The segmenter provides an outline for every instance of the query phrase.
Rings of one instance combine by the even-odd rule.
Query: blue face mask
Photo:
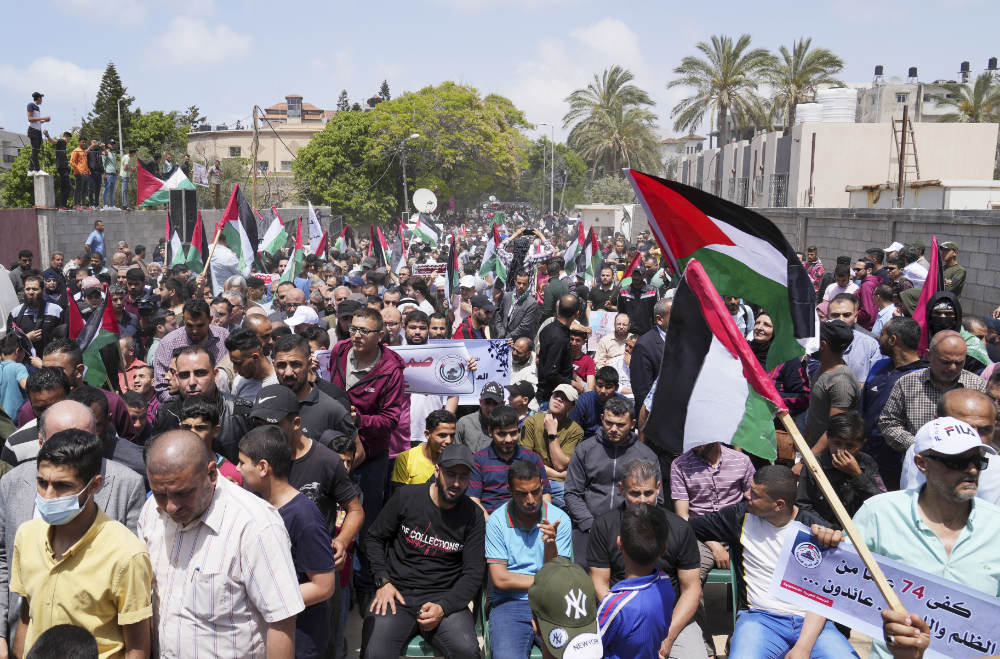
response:
[[[78,516],[83,507],[80,503],[79,497],[89,486],[93,479],[90,480],[80,492],[52,499],[46,499],[36,492],[36,507],[42,519],[47,523],[54,526],[63,525],[70,522]]]

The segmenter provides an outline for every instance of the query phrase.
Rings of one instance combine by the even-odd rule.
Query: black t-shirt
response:
[[[349,397],[343,389],[328,380],[318,377],[312,385],[342,405],[349,413],[351,404]]]
[[[610,290],[603,290],[600,286],[596,286],[590,290],[590,299],[593,310],[605,310],[605,304],[609,299],[614,305],[619,291],[613,286]]]
[[[291,542],[291,553],[299,584],[308,582],[308,573],[332,572],[335,568],[335,557],[323,517],[316,505],[307,497],[301,493],[277,510],[282,518]],[[296,657],[322,657],[328,642],[330,630],[328,608],[328,601],[325,600],[307,607],[296,616]]]
[[[624,560],[616,541],[620,531],[621,515],[624,508],[624,504],[616,509],[608,512],[595,520],[590,532],[587,550],[587,562],[590,567],[611,569],[610,582],[612,586],[626,576]],[[677,570],[700,569],[700,554],[696,537],[688,522],[674,513],[660,508],[666,516],[668,526],[667,549],[655,565],[670,576],[675,593],[680,593]]]
[[[57,170],[69,170],[69,164],[67,154],[67,143],[65,139],[59,138],[61,139],[56,140],[54,147]]]
[[[338,505],[346,508],[347,504],[357,496],[357,492],[339,455],[319,442],[313,441],[309,451],[303,456],[293,461],[289,475],[288,482],[316,504],[326,520],[328,531],[334,532]]]
[[[301,403],[299,413],[302,423],[301,431],[303,435],[315,440],[319,439],[325,429],[331,429],[336,430],[348,437],[353,437],[358,433],[347,408],[314,386],[311,392]]]
[[[423,602],[432,601],[442,606],[446,615],[459,610],[470,602],[482,584],[485,574],[485,522],[481,509],[465,495],[450,509],[439,508],[430,498],[430,487],[438,487],[434,483],[402,486],[390,498],[369,529],[366,542],[373,575],[388,578],[407,600],[407,605],[419,608]],[[425,598],[411,598],[411,593],[430,595]]]

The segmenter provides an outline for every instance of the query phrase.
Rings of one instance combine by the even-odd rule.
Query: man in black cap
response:
[[[843,358],[843,353],[851,344],[854,337],[852,329],[842,320],[833,320],[822,323],[820,327],[820,349],[813,356],[819,360],[820,366],[812,380],[807,425],[807,440],[814,454],[823,454],[827,448],[827,442],[825,434],[830,417],[851,410],[856,410],[861,400],[862,388],[854,374]],[[801,468],[801,462],[797,467]]]
[[[32,102],[27,104],[27,117],[29,122],[28,135],[31,146],[31,152],[27,176],[33,176],[42,172],[39,163],[39,155],[42,144],[42,124],[51,121],[51,116],[42,116],[39,105],[43,102],[43,94],[35,91],[32,95]]]
[[[471,297],[472,312],[458,327],[455,332],[453,338],[458,340],[465,339],[491,339],[489,327],[492,322],[495,311],[495,304],[485,295],[478,294]]]
[[[474,453],[487,447],[492,441],[489,429],[489,418],[493,410],[504,404],[504,389],[498,382],[490,381],[481,389],[479,410],[459,418],[456,428],[455,443],[466,445]]]
[[[485,522],[480,510],[466,494],[473,468],[473,455],[467,446],[452,443],[442,451],[437,463],[433,483],[401,486],[385,505],[371,526],[365,539],[372,569],[378,589],[365,618],[362,635],[362,655],[368,659],[394,659],[403,654],[404,646],[415,632],[420,633],[444,657],[481,657],[469,604],[483,583],[485,568]]]

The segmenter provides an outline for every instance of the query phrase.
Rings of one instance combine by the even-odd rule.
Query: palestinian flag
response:
[[[771,368],[805,354],[798,340],[812,338],[816,332],[815,293],[810,279],[791,246],[778,228],[766,218],[750,210],[695,188],[629,169],[628,175],[650,221],[650,226],[666,259],[679,273],[690,259],[698,258],[720,294],[742,298],[768,310],[774,322],[774,336],[768,356],[767,367]]]
[[[253,210],[243,194],[237,183],[234,188],[226,208],[216,226],[216,232],[221,232],[225,236],[228,248],[234,252],[239,260],[239,267],[241,274],[248,277],[252,269],[258,243],[257,226],[257,221]]]
[[[347,240],[346,238],[347,228],[346,224],[335,242],[333,248],[335,252],[342,253],[347,250]]]
[[[592,227],[589,231],[586,241],[584,252],[585,256],[585,280],[588,286],[592,286],[599,279],[601,267],[603,263],[603,257],[596,233]]]
[[[583,255],[586,245],[586,237],[583,226],[582,220],[577,222],[578,232],[577,240],[570,243],[567,248],[563,256],[567,274],[573,275],[577,270],[577,257]]]
[[[506,283],[507,279],[507,274],[506,269],[497,253],[500,242],[497,224],[494,221],[490,235],[487,240],[481,267],[479,271],[479,276],[484,277],[489,273],[493,273],[496,278]]]
[[[452,236],[449,242],[449,250],[447,258],[447,267],[445,279],[445,289],[446,299],[450,300],[453,292],[458,290],[462,271],[459,265],[458,258],[458,252],[455,238]]]
[[[379,267],[389,267],[389,256],[390,248],[381,230],[373,224],[370,228],[370,244],[369,255],[375,259]]]
[[[322,260],[324,261],[328,260],[327,252],[328,234],[325,230],[321,236],[319,242],[316,244],[314,253]]]
[[[437,225],[433,220],[432,216],[426,213],[419,213],[413,230],[416,237],[435,248],[441,240],[441,232]]]
[[[401,221],[397,224],[398,234],[398,242],[394,242],[389,257],[391,271],[398,275],[400,270],[407,263],[408,248],[404,236],[404,226]]]
[[[168,179],[162,180],[154,176],[144,168],[142,164],[137,161],[137,190],[138,206],[147,206],[169,204],[169,192],[174,189],[187,189],[194,190],[195,186],[183,173],[179,167],[175,168]]]
[[[781,397],[736,325],[698,259],[690,259],[675,295],[665,342],[659,378],[646,428],[660,446],[681,452],[720,440],[769,460],[775,459],[777,444],[773,421],[775,414],[786,409]]]
[[[71,290],[67,287],[68,323],[68,329],[67,334],[69,339],[75,341],[83,330],[85,325],[84,320]]]
[[[625,288],[631,285],[633,274],[636,268],[640,266],[642,255],[642,253],[637,251],[629,265],[624,272],[620,284],[621,288]]]
[[[294,279],[301,273],[303,265],[304,253],[301,227],[302,223],[302,218],[300,217],[297,223],[295,242],[294,249],[289,259],[285,269],[281,274],[280,281],[294,283]]]
[[[117,341],[121,332],[110,301],[110,295],[105,291],[104,299],[101,304],[89,317],[76,338],[77,343],[81,349],[86,370],[84,380],[89,384],[96,387],[102,387],[106,385],[112,390],[117,383],[121,360]],[[74,324],[71,318],[70,325]]]
[[[286,227],[276,209],[272,206],[271,210],[274,217],[261,240],[259,252],[272,256],[285,246],[289,237]]]
[[[204,242],[203,238],[204,234],[201,212],[199,209],[197,216],[197,220],[192,233],[191,244],[187,251],[186,264],[192,271],[200,274],[204,268],[204,258],[206,255],[204,251]]]
[[[169,211],[166,211],[165,228],[165,263],[167,267],[172,267],[186,262],[186,255],[181,238],[176,229],[171,230],[169,215]]]
[[[325,250],[325,246],[321,247],[321,242],[325,235],[318,217],[310,201],[307,201],[308,205],[309,250],[310,254],[322,255]]]

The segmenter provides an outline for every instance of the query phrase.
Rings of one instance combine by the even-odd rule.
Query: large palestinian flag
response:
[[[120,334],[119,326],[110,300],[110,296],[105,289],[104,299],[99,307],[93,311],[81,328],[77,336],[72,336],[74,330],[79,327],[82,320],[78,307],[75,303],[69,305],[70,318],[69,323],[71,339],[75,338],[82,352],[83,362],[86,367],[84,379],[90,385],[114,390],[117,386],[121,360],[117,341]]]
[[[302,235],[302,218],[300,217],[297,222],[295,241],[293,251],[289,258],[284,271],[281,274],[280,281],[294,283],[294,279],[302,272],[304,257],[304,251]]]
[[[271,213],[274,217],[268,226],[262,239],[261,239],[259,252],[272,256],[285,246],[289,237],[288,231],[275,207],[271,206]]]
[[[750,210],[695,188],[628,169],[630,180],[645,209],[652,230],[668,262],[680,273],[691,258],[698,258],[715,287],[723,295],[739,297],[767,309],[774,322],[774,336],[768,356],[768,369],[801,356],[805,352],[798,340],[815,336],[815,291],[793,248],[778,228],[766,218]]]
[[[769,460],[775,459],[777,446],[773,422],[774,414],[787,409],[769,377],[757,360],[698,260],[690,259],[675,295],[665,342],[658,383],[646,427],[655,437],[657,443],[673,451],[683,452],[698,446],[720,441],[736,446]]]
[[[415,236],[433,247],[437,247],[441,239],[441,232],[431,215],[426,213],[418,213],[413,231]]]
[[[168,179],[162,180],[154,176],[149,172],[137,160],[137,206],[147,206],[169,204],[169,192],[174,189],[195,189],[194,185],[183,173],[179,167],[175,168]]]
[[[571,275],[577,273],[577,260],[578,256],[583,256],[586,246],[586,235],[584,231],[582,218],[577,221],[577,239],[570,242],[563,256],[567,274]]]
[[[225,237],[228,248],[235,253],[239,260],[239,270],[243,276],[249,276],[252,269],[258,244],[257,221],[256,215],[243,194],[238,183],[234,187],[226,208],[216,226],[216,232],[221,231]]]

